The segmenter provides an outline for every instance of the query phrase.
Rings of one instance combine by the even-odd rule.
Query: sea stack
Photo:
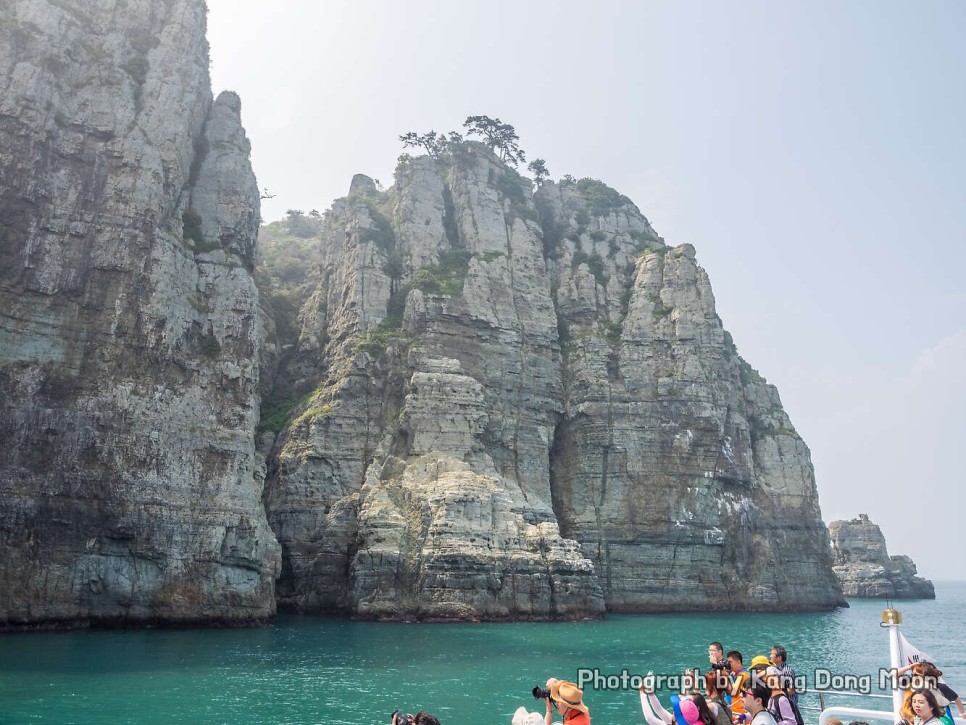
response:
[[[878,526],[870,521],[866,514],[859,514],[857,518],[849,521],[835,521],[828,524],[835,564],[833,569],[841,584],[845,595],[860,598],[919,599],[935,599],[935,590],[931,581],[918,576],[916,566],[907,555],[888,555],[885,538]]]

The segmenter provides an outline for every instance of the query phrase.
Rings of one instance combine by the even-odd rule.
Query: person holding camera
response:
[[[439,720],[433,715],[421,710],[415,715],[401,713],[398,709],[392,713],[390,725],[440,725]]]
[[[727,666],[725,661],[723,647],[722,643],[716,641],[710,643],[708,649],[709,662],[713,671],[717,670],[726,669]]]
[[[552,725],[554,707],[563,720],[564,725],[590,725],[589,708],[582,702],[583,692],[576,684],[567,681],[550,678],[547,682],[546,712],[545,721],[546,725]]]
[[[744,704],[743,691],[749,681],[749,674],[743,665],[743,656],[739,651],[734,650],[727,653],[728,670],[730,673],[727,692],[731,695],[731,708],[734,722],[739,723],[744,721],[743,715],[747,714]]]

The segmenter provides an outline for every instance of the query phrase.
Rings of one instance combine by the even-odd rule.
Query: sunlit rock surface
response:
[[[867,515],[859,514],[858,518],[848,521],[834,521],[828,524],[834,559],[833,570],[841,583],[845,596],[864,598],[911,599],[918,598],[935,599],[935,590],[932,582],[918,576],[916,566],[907,555],[888,555],[885,538],[879,527],[870,521]]]
[[[389,191],[362,174],[316,223],[304,296],[254,287],[258,195],[236,95],[211,98],[203,0],[13,0],[0,5],[0,502],[0,626],[261,621],[280,608],[390,619],[572,619],[614,611],[823,609],[843,602],[820,514],[809,452],[781,407],[778,393],[742,359],[716,313],[710,283],[691,245],[667,246],[632,202],[598,181],[565,179],[538,189],[477,142],[455,144],[437,158],[403,156]]]
[[[258,294],[251,276],[259,203],[237,96],[225,93],[212,103],[203,0],[69,2],[12,0],[0,4],[0,437],[0,625],[258,621],[275,614],[274,581],[279,569],[279,548],[260,503],[265,468],[252,445],[258,413]]]
[[[283,572],[278,586],[279,606],[299,611],[336,611],[377,618],[569,618],[615,611],[822,609],[842,603],[819,507],[809,452],[782,408],[777,391],[741,359],[716,313],[709,280],[690,245],[668,247],[629,200],[597,181],[546,183],[538,190],[477,143],[463,143],[438,159],[404,157],[388,192],[354,178],[350,195],[333,203],[321,228],[321,281],[302,307],[300,343],[278,376],[290,399],[303,396],[280,431],[270,458],[265,500],[268,517],[283,547]]]

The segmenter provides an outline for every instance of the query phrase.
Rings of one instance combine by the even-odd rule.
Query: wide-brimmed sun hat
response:
[[[561,702],[568,707],[573,708],[585,713],[589,713],[589,708],[582,702],[583,692],[576,684],[566,681],[561,680],[554,683],[550,686],[550,690],[551,698],[555,701]]]
[[[690,699],[682,697],[679,703],[679,708],[684,719],[689,725],[693,725],[700,720],[700,715],[698,707],[695,702]]]
[[[751,662],[751,667],[753,668],[761,666],[774,666],[774,663],[772,662],[766,657],[762,655],[758,655],[753,658]]]

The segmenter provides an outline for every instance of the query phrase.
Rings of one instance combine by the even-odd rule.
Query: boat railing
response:
[[[825,725],[830,718],[837,718],[847,723],[854,721],[884,721],[893,723],[895,719],[890,708],[880,710],[876,710],[843,705],[839,706],[829,706],[827,698],[831,696],[853,697],[860,698],[892,700],[890,695],[840,690],[818,690],[800,693],[799,709],[803,713],[819,713],[819,725]],[[802,701],[805,697],[818,694],[818,704],[808,704]]]
[[[819,719],[819,725],[826,725],[827,721],[832,718],[836,718],[846,723],[850,722],[859,721],[867,722],[872,721],[881,721],[894,722],[895,718],[891,710],[873,710],[844,706],[834,706],[822,710]]]
[[[821,711],[826,708],[826,696],[841,696],[878,699],[893,700],[891,695],[853,691],[839,690],[817,690],[805,693],[801,695],[817,694],[819,699],[819,707],[806,705],[799,709]]]
[[[812,693],[802,693],[802,695],[811,694],[818,694],[819,700],[819,706],[801,703],[798,708],[803,712],[819,712],[819,725],[826,725],[829,719],[834,718],[841,720],[846,723],[857,721],[863,722],[876,721],[896,722],[896,718],[891,709],[877,710],[841,705],[826,706],[826,696],[839,696],[874,699],[892,700],[891,695],[837,690],[819,690]],[[966,723],[966,719],[953,715],[954,723]]]

